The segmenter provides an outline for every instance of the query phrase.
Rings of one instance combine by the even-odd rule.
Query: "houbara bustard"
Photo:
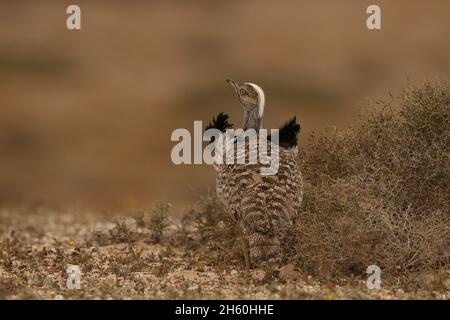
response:
[[[246,268],[249,269],[252,264],[264,261],[279,261],[282,253],[281,247],[287,230],[292,224],[301,204],[303,196],[303,182],[301,173],[296,163],[297,149],[297,136],[300,130],[295,117],[279,129],[278,144],[274,145],[276,140],[269,136],[259,139],[257,144],[245,143],[245,150],[239,150],[233,155],[236,161],[230,165],[226,162],[215,166],[217,172],[216,183],[216,188],[219,199],[224,203],[225,209],[237,223],[241,231],[242,239],[242,245]],[[261,127],[265,104],[265,96],[263,91],[259,86],[252,83],[240,83],[233,80],[227,80],[234,90],[244,111],[243,132],[254,128],[258,133]],[[249,155],[254,151],[255,146],[272,150],[277,148],[279,156],[278,170],[274,174],[268,175],[261,175],[261,169],[268,166],[258,162],[254,164],[248,164]],[[207,129],[214,128],[224,132],[233,126],[228,121],[228,115],[221,113],[209,125]],[[237,159],[242,156],[242,151],[244,151],[246,162],[241,165]],[[234,142],[236,144],[237,136]]]

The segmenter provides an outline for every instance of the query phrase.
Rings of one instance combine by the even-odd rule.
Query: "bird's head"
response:
[[[251,83],[241,83],[227,78],[226,82],[233,87],[243,108],[246,114],[253,113],[257,114],[259,119],[261,119],[263,115],[265,103],[265,96],[263,90],[258,85]]]

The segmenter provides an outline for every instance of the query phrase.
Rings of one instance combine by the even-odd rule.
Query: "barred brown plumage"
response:
[[[250,260],[254,263],[270,260],[279,260],[281,256],[281,246],[286,232],[293,223],[294,219],[300,208],[303,196],[303,185],[302,176],[297,165],[297,137],[300,127],[294,118],[280,129],[281,134],[279,143],[276,147],[270,137],[256,138],[258,143],[251,143],[247,138],[244,149],[239,148],[234,156],[235,160],[232,164],[223,164],[216,166],[217,173],[216,188],[218,196],[224,204],[227,211],[234,219],[242,232],[242,241],[246,267],[250,268]],[[260,130],[265,100],[264,93],[260,87],[249,83],[239,83],[232,80],[227,80],[233,87],[238,95],[240,103],[244,110],[244,130],[251,129]],[[256,152],[267,145],[270,151],[277,147],[279,151],[279,164],[278,171],[272,175],[261,175],[261,168],[267,165],[259,163],[250,163],[249,156],[252,152]],[[229,127],[227,122],[228,116],[221,114],[215,127],[214,120],[212,126],[222,131]],[[240,165],[237,159],[245,157],[245,163]]]

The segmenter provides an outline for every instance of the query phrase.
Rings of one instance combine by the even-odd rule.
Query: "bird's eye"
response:
[[[239,92],[241,95],[245,95],[246,94],[246,90],[244,89],[240,89]]]

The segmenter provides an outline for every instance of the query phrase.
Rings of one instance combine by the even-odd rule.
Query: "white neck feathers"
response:
[[[258,117],[261,118],[262,118],[264,112],[265,102],[265,97],[264,92],[261,87],[253,83],[245,83],[249,85],[250,85],[255,89],[258,94]]]

